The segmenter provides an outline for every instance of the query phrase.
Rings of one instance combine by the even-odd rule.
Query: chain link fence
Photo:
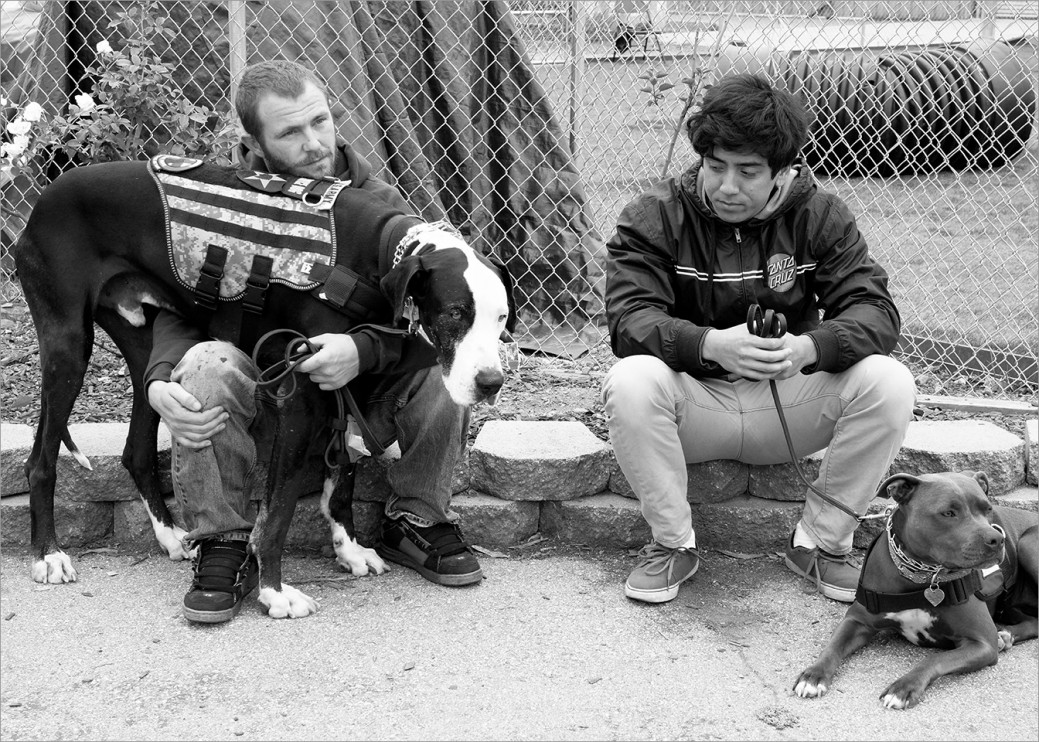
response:
[[[151,40],[186,99],[213,112],[212,126],[228,122],[235,77],[246,63],[282,56],[311,64],[328,83],[340,132],[428,219],[448,218],[480,248],[505,258],[517,282],[524,349],[549,355],[578,356],[608,344],[602,312],[603,246],[623,205],[652,182],[687,168],[694,154],[678,128],[711,80],[728,71],[759,71],[802,97],[815,118],[805,157],[824,186],[850,204],[876,258],[887,268],[904,323],[900,354],[965,381],[964,391],[990,395],[1039,384],[1039,146],[1036,115],[1039,39],[1039,12],[1034,2],[903,0],[882,2],[769,0],[634,2],[515,0],[508,2],[295,2],[291,0],[120,2],[0,2],[0,85],[6,126],[33,100],[52,113],[65,112],[77,94],[92,92],[87,74],[105,41],[118,51],[127,42],[111,24],[129,8],[143,7],[166,18],[176,33]],[[37,178],[3,176],[2,300],[20,300],[8,252],[39,189],[60,161]]]

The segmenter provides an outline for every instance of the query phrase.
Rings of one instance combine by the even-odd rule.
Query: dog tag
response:
[[[944,600],[945,594],[942,589],[932,584],[927,587],[924,591],[924,596],[932,605],[936,607]]]
[[[521,355],[519,345],[516,341],[511,340],[507,342],[502,341],[499,343],[502,365],[510,372],[516,372],[520,367],[520,357]]]

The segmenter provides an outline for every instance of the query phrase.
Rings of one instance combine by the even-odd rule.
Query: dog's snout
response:
[[[992,524],[992,529],[986,540],[986,545],[987,545],[993,548],[998,548],[1002,546],[1005,540],[1005,532],[998,524]]]
[[[477,372],[475,379],[475,385],[479,399],[485,399],[491,397],[499,392],[504,382],[504,373],[499,370],[488,369]]]

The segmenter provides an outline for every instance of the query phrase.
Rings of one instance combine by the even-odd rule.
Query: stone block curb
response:
[[[651,538],[637,501],[608,444],[598,439],[582,423],[562,421],[487,421],[455,471],[452,506],[470,543],[497,549],[522,544],[536,534],[580,545],[639,547]],[[805,488],[791,465],[751,466],[733,461],[713,461],[689,466],[689,499],[700,545],[746,553],[781,551],[801,512]],[[84,470],[65,450],[60,455],[55,505],[60,539],[69,547],[92,547],[113,543],[160,553],[144,508],[120,460],[127,428],[126,424],[72,425],[73,438],[92,462],[93,471]],[[945,470],[984,470],[990,478],[992,499],[999,504],[1039,511],[1039,489],[1026,483],[1025,461],[1032,457],[1029,442],[985,421],[914,422],[890,472],[922,473]],[[28,496],[22,467],[32,445],[32,430],[28,425],[2,424],[0,430],[0,525],[5,545],[23,546],[29,542]],[[384,505],[391,492],[387,475],[393,463],[364,458],[358,465],[353,517],[360,542],[377,543]],[[300,498],[286,544],[290,548],[329,549],[328,525],[320,511],[320,472],[315,472],[312,491]],[[856,532],[855,546],[865,546],[883,525],[882,519],[866,520]],[[800,461],[807,477],[815,478],[824,452],[818,452]],[[167,470],[169,437],[160,426],[160,459]],[[877,498],[869,511],[882,512],[889,502]],[[175,501],[168,499],[171,510],[180,523]]]

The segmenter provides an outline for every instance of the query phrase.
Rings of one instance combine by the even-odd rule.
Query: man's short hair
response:
[[[245,69],[239,83],[235,99],[235,108],[244,130],[253,137],[260,138],[262,125],[257,115],[258,102],[262,96],[271,93],[287,98],[297,98],[302,94],[308,82],[312,84],[328,97],[325,85],[313,71],[298,63],[287,60],[270,60],[251,65]]]
[[[794,163],[808,137],[809,115],[799,99],[787,91],[775,88],[763,77],[752,74],[739,74],[724,77],[706,91],[700,109],[686,121],[686,132],[695,152],[702,157],[711,155],[715,148],[733,151],[749,149],[765,158],[774,174],[781,169]]]

